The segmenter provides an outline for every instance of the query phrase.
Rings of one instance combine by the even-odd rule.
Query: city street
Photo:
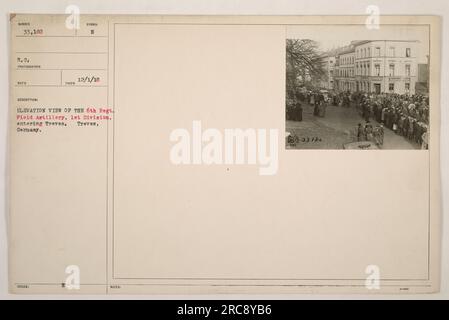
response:
[[[313,106],[302,104],[303,110],[303,121],[286,121],[286,131],[299,137],[299,141],[295,147],[288,146],[287,148],[294,149],[343,149],[344,144],[354,141],[354,137],[358,123],[364,124],[365,122],[353,105],[349,108],[331,105],[326,108],[326,113],[324,118],[313,115]],[[384,143],[381,149],[420,149],[419,145],[411,142],[402,136],[396,134],[391,130],[385,127],[384,132]],[[379,125],[374,119],[371,119],[373,126]]]

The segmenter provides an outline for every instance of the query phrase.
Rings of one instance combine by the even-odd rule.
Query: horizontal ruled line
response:
[[[107,71],[107,69],[97,69],[73,68],[17,68],[14,70],[19,71],[25,70],[28,71],[35,71],[39,70],[54,71],[66,70],[73,71]]]
[[[14,53],[18,54],[107,54],[107,52],[21,52],[20,53],[19,51]]]
[[[199,287],[203,286],[222,287],[285,287],[366,287],[365,284],[304,284],[203,284],[181,283],[119,283],[111,285],[130,286],[195,286]],[[61,286],[61,283],[15,283],[16,286],[20,285],[39,286]],[[406,285],[406,287],[431,287],[431,284],[415,285]],[[82,286],[96,286],[109,285],[111,284],[79,284]],[[405,285],[385,285],[384,283],[384,287],[402,287]]]
[[[74,88],[78,88],[95,87],[109,87],[106,85],[15,85],[15,87],[57,87]]]
[[[16,35],[16,37],[27,38],[39,38],[58,37],[79,38],[106,38],[109,36],[97,36],[79,35],[50,35],[34,36],[20,35]]]

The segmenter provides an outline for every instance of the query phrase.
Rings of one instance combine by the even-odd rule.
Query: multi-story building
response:
[[[427,63],[419,63],[418,66],[418,70],[417,81],[415,87],[415,89],[416,93],[423,94],[428,94],[429,92],[429,65],[428,60],[429,62],[429,56],[427,56]]]
[[[354,77],[355,73],[354,67],[355,59],[355,46],[352,44],[337,51],[335,67],[335,78],[336,88],[341,91],[355,91],[356,89],[355,81]]]
[[[324,53],[321,57],[321,59],[323,66],[326,71],[326,75],[324,79],[323,78],[320,84],[320,87],[330,90],[334,89],[334,80],[335,58],[335,53],[332,51],[331,51]]]
[[[418,71],[417,54],[417,41],[395,40],[368,40],[364,41],[353,41],[349,46],[338,49],[335,55],[335,65],[333,70],[334,78],[334,88],[341,91],[359,91],[380,93],[387,92],[403,94],[405,93],[414,94]]]
[[[376,41],[364,41],[358,42],[355,48],[355,72],[356,90],[379,93],[386,92],[403,94],[405,93],[414,94],[417,75],[417,41],[381,40]]]

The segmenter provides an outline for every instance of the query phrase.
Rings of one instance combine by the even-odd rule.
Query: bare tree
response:
[[[320,53],[318,49],[318,45],[316,41],[307,39],[286,39],[286,77],[287,93],[293,93],[299,85],[308,83],[315,84],[319,83],[320,80],[325,79],[327,75],[320,56]]]

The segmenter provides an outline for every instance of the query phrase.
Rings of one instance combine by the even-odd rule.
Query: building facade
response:
[[[339,50],[336,56],[335,71],[335,79],[336,87],[341,91],[351,91],[351,92],[356,90],[355,77],[355,68],[354,70],[355,62],[355,46],[351,44],[347,47],[345,47]]]
[[[326,71],[326,77],[321,81],[320,86],[321,87],[330,90],[334,89],[334,79],[335,59],[335,54],[332,52],[326,52],[321,56],[321,60],[324,68]]]
[[[418,64],[418,72],[417,81],[415,87],[415,89],[416,93],[423,94],[428,94],[429,92],[429,76],[430,78],[429,69],[429,56],[427,56],[427,63],[423,64]]]
[[[417,41],[385,40],[380,40],[370,41],[354,41],[347,47],[337,50],[334,71],[334,77],[335,89],[342,91],[349,91],[353,92],[358,91],[380,93],[385,92],[403,94],[414,94],[417,80],[418,71],[417,54]]]

